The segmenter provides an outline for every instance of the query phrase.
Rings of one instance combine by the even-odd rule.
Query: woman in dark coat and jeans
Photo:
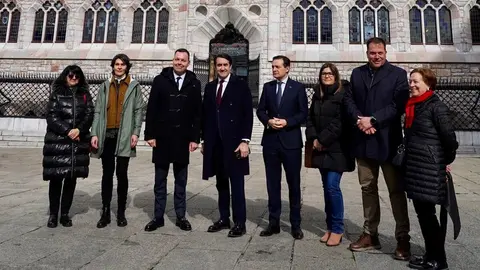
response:
[[[327,229],[325,235],[319,240],[329,246],[336,246],[340,244],[344,231],[343,216],[344,210],[343,203],[343,199],[340,187],[340,182],[343,172],[353,171],[355,168],[354,158],[350,157],[348,153],[348,140],[345,132],[345,128],[342,124],[343,106],[343,99],[345,88],[350,86],[348,81],[341,81],[338,70],[334,64],[326,63],[321,68],[319,76],[320,78],[320,83],[314,92],[307,122],[306,136],[308,141],[313,141],[313,148],[312,161],[313,167],[319,168],[323,183]]]
[[[447,166],[454,161],[458,144],[454,130],[452,126],[448,108],[434,92],[437,81],[433,72],[429,69],[418,68],[413,70],[410,74],[410,90],[411,96],[406,107],[405,124],[406,148],[405,163],[405,178],[407,197],[413,200],[414,207],[418,217],[421,229],[425,242],[425,255],[421,257],[415,257],[410,260],[409,267],[417,269],[448,269],[445,251],[445,234],[442,230],[436,215],[436,205],[447,205]]]
[[[89,132],[93,119],[94,105],[82,70],[76,64],[66,67],[52,85],[51,93],[47,109],[47,130],[44,141],[43,158],[43,180],[50,181],[49,187],[50,215],[46,226],[53,228],[57,226],[59,209],[61,203],[61,210],[60,223],[66,227],[72,226],[72,222],[68,215],[72,202],[77,178],[87,178],[89,171],[89,154],[90,140]]]

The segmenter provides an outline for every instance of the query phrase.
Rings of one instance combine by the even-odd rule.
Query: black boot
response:
[[[53,214],[51,215],[50,215],[47,223],[47,227],[52,228],[53,228],[57,227],[58,223],[58,215]]]
[[[105,206],[102,208],[102,212],[101,217],[97,224],[97,228],[103,228],[107,226],[111,221],[110,206]]]
[[[125,216],[125,210],[123,209],[119,209],[117,213],[117,226],[122,227],[124,227],[128,225],[127,220]]]
[[[71,227],[72,225],[72,221],[69,217],[68,214],[62,214],[60,217],[60,223],[65,227]]]

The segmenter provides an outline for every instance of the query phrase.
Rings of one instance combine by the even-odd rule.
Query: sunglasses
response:
[[[68,78],[74,80],[75,79],[79,79],[79,76],[73,73],[69,73],[71,74],[68,74]]]

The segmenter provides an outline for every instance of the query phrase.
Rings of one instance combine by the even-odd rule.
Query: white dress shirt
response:
[[[276,79],[277,85],[279,81],[281,81],[282,82],[281,87],[281,96],[283,97],[284,92],[286,85],[286,84],[288,80],[288,76],[286,76],[283,80],[277,80]],[[276,85],[276,93],[278,92],[278,88]]]
[[[224,81],[222,87],[222,91],[221,95],[223,98],[223,94],[225,93],[225,90],[228,84],[229,80],[231,76],[231,74],[230,74],[224,79],[223,79]],[[217,95],[220,84],[221,78],[218,78],[218,81],[216,89],[216,95]]]
[[[185,73],[181,75],[176,74],[174,70],[173,73],[175,83],[177,81],[177,77],[181,77],[180,78],[178,85],[178,89],[179,91],[182,87],[185,77],[186,73]]]

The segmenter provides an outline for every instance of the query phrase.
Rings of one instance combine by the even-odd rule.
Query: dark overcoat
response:
[[[344,124],[345,115],[343,107],[343,101],[344,93],[350,86],[348,81],[342,81],[342,87],[340,91],[331,87],[324,91],[323,96],[321,94],[318,85],[315,89],[310,108],[306,128],[306,137],[308,141],[318,140],[320,144],[327,149],[320,151],[314,150],[312,153],[312,163],[313,167],[323,169],[339,172],[352,172],[355,168],[355,162],[349,150],[350,145],[349,140],[349,132],[351,129],[349,126]]]
[[[395,153],[398,146],[402,141],[402,133],[401,116],[404,112],[405,106],[409,96],[409,90],[406,71],[387,62],[375,72],[370,69],[368,64],[355,68],[352,72],[350,82],[352,86],[345,91],[344,101],[348,116],[348,121],[351,126],[355,127],[357,122],[358,116],[374,117],[377,121],[374,125],[377,131],[374,135],[367,135],[357,128],[354,128],[351,135],[352,147],[352,154],[357,158],[366,158],[375,160],[379,162],[391,161]]]
[[[200,138],[201,110],[202,102],[200,81],[198,80],[193,72],[187,70],[181,89],[178,90],[174,76],[172,67],[162,69],[162,73],[156,76],[153,82],[147,107],[145,129],[145,140],[156,139],[156,146],[153,150],[152,157],[152,162],[158,164],[168,164],[174,162],[182,164],[188,164],[190,155],[189,148],[190,142],[194,142],[199,143]]]
[[[94,105],[87,85],[82,85],[71,88],[67,86],[65,82],[54,81],[47,108],[47,128],[44,140],[43,157],[43,180],[54,180],[68,178],[87,178],[89,173],[90,128],[92,124],[94,115]],[[80,132],[80,141],[74,141],[68,137],[68,133],[74,128],[78,128]]]
[[[217,109],[216,100],[216,94],[218,79],[214,80],[206,85],[204,93],[202,116],[203,161],[203,171],[202,178],[206,180],[215,175],[215,164],[218,159],[223,159],[226,169],[230,174],[245,175],[249,174],[249,158],[238,159],[234,151],[239,146],[243,139],[251,139],[253,124],[253,109],[251,92],[246,82],[233,75],[231,75],[223,94],[221,104]],[[223,143],[223,156],[214,156],[214,146],[219,132]]]

